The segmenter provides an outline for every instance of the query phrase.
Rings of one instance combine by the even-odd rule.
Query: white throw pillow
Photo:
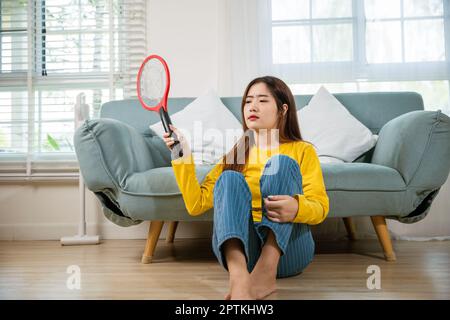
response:
[[[339,163],[344,163],[344,161],[340,159],[332,157],[324,156],[318,156],[320,164],[321,163],[326,163],[330,164]]]
[[[243,135],[242,125],[221,101],[217,93],[212,89],[200,96],[188,105],[182,110],[171,115],[171,120],[174,126],[180,130],[189,142],[195,164],[216,164],[225,153],[228,152],[235,143]],[[165,132],[161,122],[159,121],[149,127],[160,136]]]
[[[322,156],[336,158],[346,162],[351,162],[372,148],[376,143],[378,136],[374,134],[348,111],[325,87],[321,86],[317,93],[314,95],[308,105],[297,111],[297,114],[301,133],[304,140],[311,142],[315,145],[318,156]]]

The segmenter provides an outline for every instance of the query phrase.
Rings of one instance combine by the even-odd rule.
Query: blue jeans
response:
[[[282,223],[274,222],[267,218],[263,199],[270,195],[287,195],[302,194],[302,178],[299,166],[296,161],[285,155],[277,155],[270,158],[266,164],[260,180],[262,218],[261,222],[254,222],[252,215],[252,196],[248,185],[242,173],[230,170],[224,171],[217,180],[214,189],[214,220],[212,244],[213,251],[222,266],[228,270],[222,246],[224,242],[232,238],[239,239],[242,243],[246,257],[248,272],[252,271],[258,260],[267,237],[269,229],[272,230],[281,253],[277,271],[277,278],[287,277],[299,274],[313,259],[315,247],[309,225],[296,223]]]

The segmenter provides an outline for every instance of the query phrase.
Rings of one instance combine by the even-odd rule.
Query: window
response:
[[[275,1],[272,1],[272,33],[273,63],[277,64],[286,63],[308,63],[326,61],[352,61],[352,13],[351,0],[316,1],[304,0],[300,1],[290,0]]]
[[[365,15],[367,20],[366,35],[367,59],[369,63],[445,61],[444,21],[443,0],[388,0],[365,0]]]
[[[1,0],[0,5],[0,162],[3,170],[15,162],[22,169],[24,161],[29,171],[47,161],[66,161],[73,164],[75,160],[73,144],[74,122],[74,106],[79,95],[83,93],[87,102],[91,107],[91,117],[97,117],[102,103],[114,99],[135,96],[134,83],[140,61],[146,54],[145,0]]]
[[[450,1],[446,0],[312,0],[272,0],[266,20],[271,31],[266,48],[271,48],[270,54],[265,56],[264,64],[271,66],[271,72],[287,80],[295,94],[314,94],[319,86],[323,84],[336,92],[383,91],[416,91],[422,94],[426,108],[430,110],[440,109],[450,115],[449,97],[450,93]]]

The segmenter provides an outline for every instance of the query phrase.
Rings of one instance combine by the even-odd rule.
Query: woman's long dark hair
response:
[[[244,134],[228,153],[222,158],[223,170],[233,170],[238,172],[242,172],[248,160],[250,148],[255,144],[253,134],[249,134],[251,130],[247,127],[244,115],[244,108],[248,92],[252,86],[258,83],[264,83],[274,98],[276,102],[278,114],[277,128],[279,129],[279,142],[282,143],[296,141],[303,141],[300,131],[297,117],[295,99],[289,87],[281,80],[275,77],[269,76],[259,77],[251,81],[247,86],[244,93],[241,104],[241,115]],[[283,104],[288,104],[288,109],[285,115],[283,115]],[[239,159],[243,154],[245,161],[239,161]]]

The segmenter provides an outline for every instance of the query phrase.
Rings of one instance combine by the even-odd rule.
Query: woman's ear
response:
[[[283,104],[282,106],[283,110],[283,116],[287,113],[288,109],[288,105],[287,104]]]

